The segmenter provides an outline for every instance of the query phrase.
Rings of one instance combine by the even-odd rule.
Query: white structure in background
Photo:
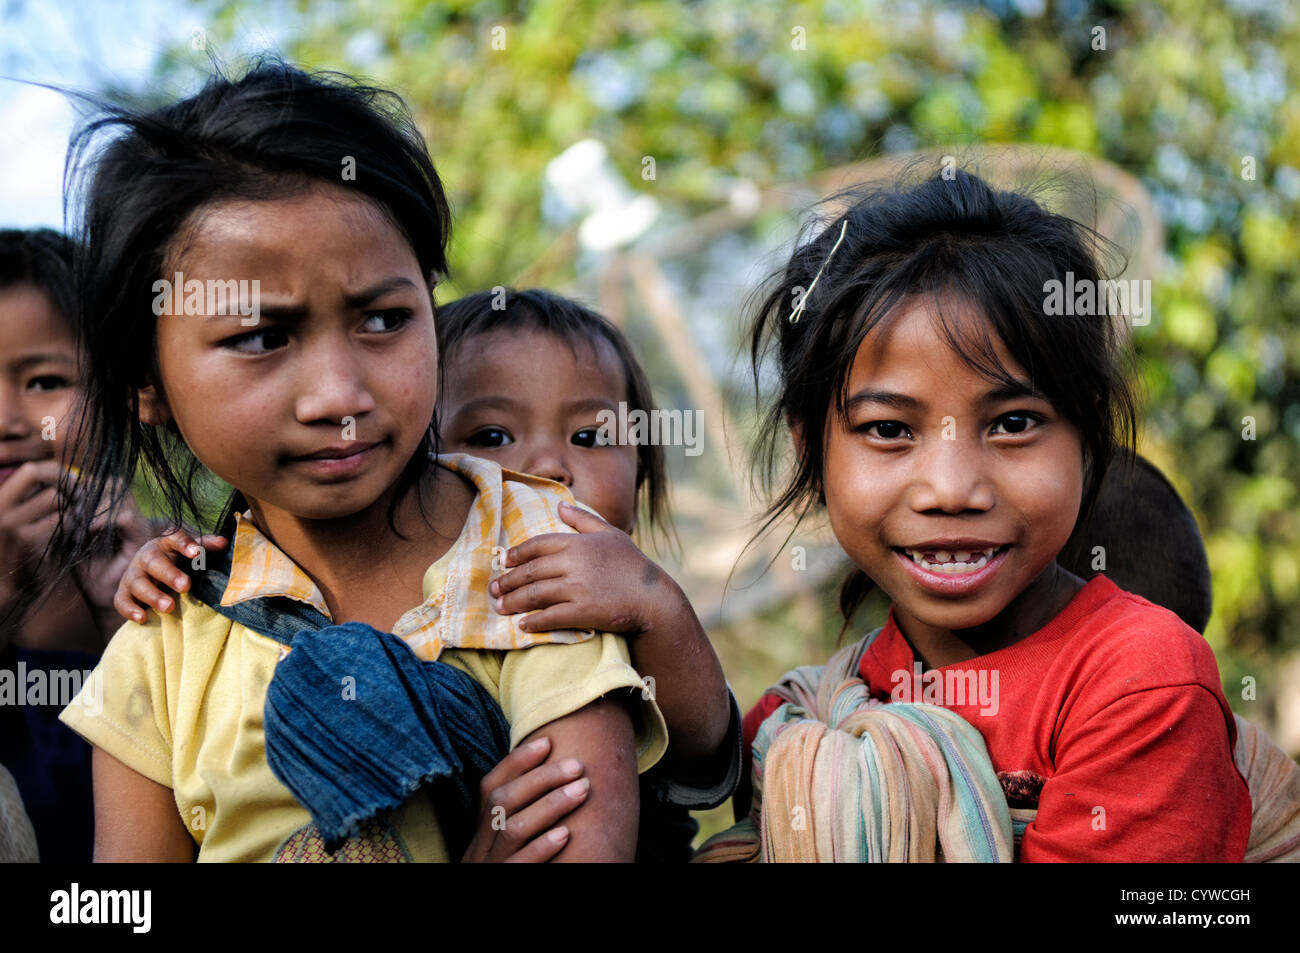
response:
[[[590,252],[603,253],[627,246],[646,233],[660,215],[660,205],[653,197],[633,193],[610,160],[607,148],[595,139],[585,139],[571,146],[547,165],[545,176],[548,194],[544,207],[568,219],[583,217],[578,234],[581,245]]]

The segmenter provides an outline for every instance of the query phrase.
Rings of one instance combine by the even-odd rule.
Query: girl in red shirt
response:
[[[961,715],[979,730],[1013,805],[1038,808],[1019,849],[1023,861],[1241,861],[1248,840],[1252,802],[1233,758],[1235,727],[1212,652],[1202,637],[1174,615],[1098,576],[1087,583],[1058,564],[1057,556],[1093,503],[1109,463],[1130,455],[1136,427],[1123,320],[1097,259],[1112,247],[1093,230],[964,172],[911,185],[860,191],[820,235],[800,245],[759,303],[750,341],[756,370],[771,356],[780,380],[764,421],[759,456],[773,500],[767,522],[824,509],[838,541],[859,570],[846,584],[840,602],[847,619],[874,584],[892,599],[888,622],[863,655],[859,673],[874,697],[937,703]],[[780,700],[767,695],[745,719],[746,746]],[[797,452],[778,478],[778,446],[788,428]]]

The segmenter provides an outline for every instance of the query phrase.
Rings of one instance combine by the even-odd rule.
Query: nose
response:
[[[563,453],[553,446],[548,446],[535,449],[529,454],[526,465],[526,472],[552,480],[571,487],[573,483],[573,475]]]
[[[912,489],[912,506],[919,512],[935,511],[950,514],[974,511],[983,512],[992,508],[995,502],[995,495],[992,483],[985,469],[985,462],[979,449],[957,440],[940,440],[932,443],[927,451],[916,456],[917,469]]]
[[[332,335],[315,343],[314,347],[304,347],[301,353],[299,373],[300,386],[295,404],[295,418],[302,423],[342,423],[345,416],[356,418],[375,409],[376,402],[369,383],[370,367],[357,352],[357,348],[343,336]]]

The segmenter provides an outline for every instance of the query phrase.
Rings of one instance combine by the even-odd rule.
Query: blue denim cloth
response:
[[[315,631],[301,631],[294,637],[289,655],[279,663],[267,693],[264,713],[267,760],[275,774],[310,812],[328,851],[333,851],[367,819],[401,804],[419,788],[427,786],[451,856],[460,857],[475,826],[478,782],[509,752],[509,728],[499,706],[472,677],[446,663],[421,661],[399,637],[353,621]]]
[[[422,661],[396,636],[357,622],[334,625],[317,609],[293,599],[277,597],[253,599],[231,606],[219,605],[229,577],[230,547],[203,570],[189,569],[192,596],[221,614],[292,648],[278,665],[267,692],[264,714],[267,760],[276,776],[310,813],[329,851],[335,850],[367,819],[401,804],[421,786],[427,786],[451,857],[458,858],[466,847],[477,818],[478,781],[509,752],[509,727],[499,706],[472,677],[446,663]]]

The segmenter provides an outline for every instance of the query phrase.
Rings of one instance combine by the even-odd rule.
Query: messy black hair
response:
[[[230,79],[218,66],[198,94],[150,111],[95,100],[95,116],[78,128],[69,149],[66,208],[79,214],[82,252],[77,261],[77,322],[87,367],[82,418],[86,465],[80,481],[82,504],[62,517],[55,550],[66,567],[91,551],[90,516],[119,506],[139,465],[171,521],[205,523],[198,490],[215,481],[184,444],[174,423],[161,427],[144,426],[139,419],[139,390],[159,380],[153,290],[195,213],[214,201],[280,199],[326,183],[368,199],[403,233],[429,281],[447,272],[446,253],[451,223],[449,205],[423,139],[399,96],[338,73],[305,72],[271,56],[255,60],[241,76]],[[432,426],[399,479],[393,506],[420,478],[438,444]],[[246,505],[236,491],[217,524],[228,531],[233,512]]]
[[[456,349],[469,339],[501,329],[543,331],[573,345],[603,340],[609,344],[621,363],[626,383],[628,410],[654,411],[655,407],[650,383],[623,333],[606,318],[576,301],[545,289],[500,288],[469,295],[438,308],[438,336],[442,363],[450,367]],[[652,533],[674,541],[668,504],[669,491],[663,447],[643,441],[637,448],[638,529],[643,522]]]
[[[908,295],[931,296],[944,341],[974,370],[996,384],[1020,387],[996,355],[995,338],[1028,374],[1033,387],[1079,429],[1083,443],[1085,478],[1079,520],[1088,516],[1112,459],[1130,455],[1136,437],[1136,398],[1132,388],[1126,335],[1114,315],[1045,315],[1045,283],[1073,274],[1076,283],[1101,279],[1102,258],[1115,254],[1114,245],[1088,226],[1045,209],[1026,194],[996,189],[973,173],[959,170],[921,180],[859,186],[827,201],[840,212],[827,224],[813,220],[806,231],[825,226],[815,237],[799,245],[788,262],[758,292],[749,336],[756,390],[762,365],[773,350],[779,379],[776,396],[762,418],[755,454],[755,471],[770,502],[760,534],[789,512],[800,518],[825,499],[822,493],[827,414],[847,415],[848,379],[858,348],[873,329],[888,324]],[[875,584],[861,571],[850,574],[840,592],[840,609],[847,621]],[[790,426],[799,428],[804,447],[778,490],[779,449]],[[955,319],[941,301],[954,297],[984,317],[974,330]],[[804,306],[794,322],[789,319],[799,303]]]
[[[33,285],[46,296],[63,319],[73,325],[75,309],[74,280],[73,274],[75,245],[68,237],[48,227],[27,230],[15,229],[0,229],[0,290],[23,284]]]

